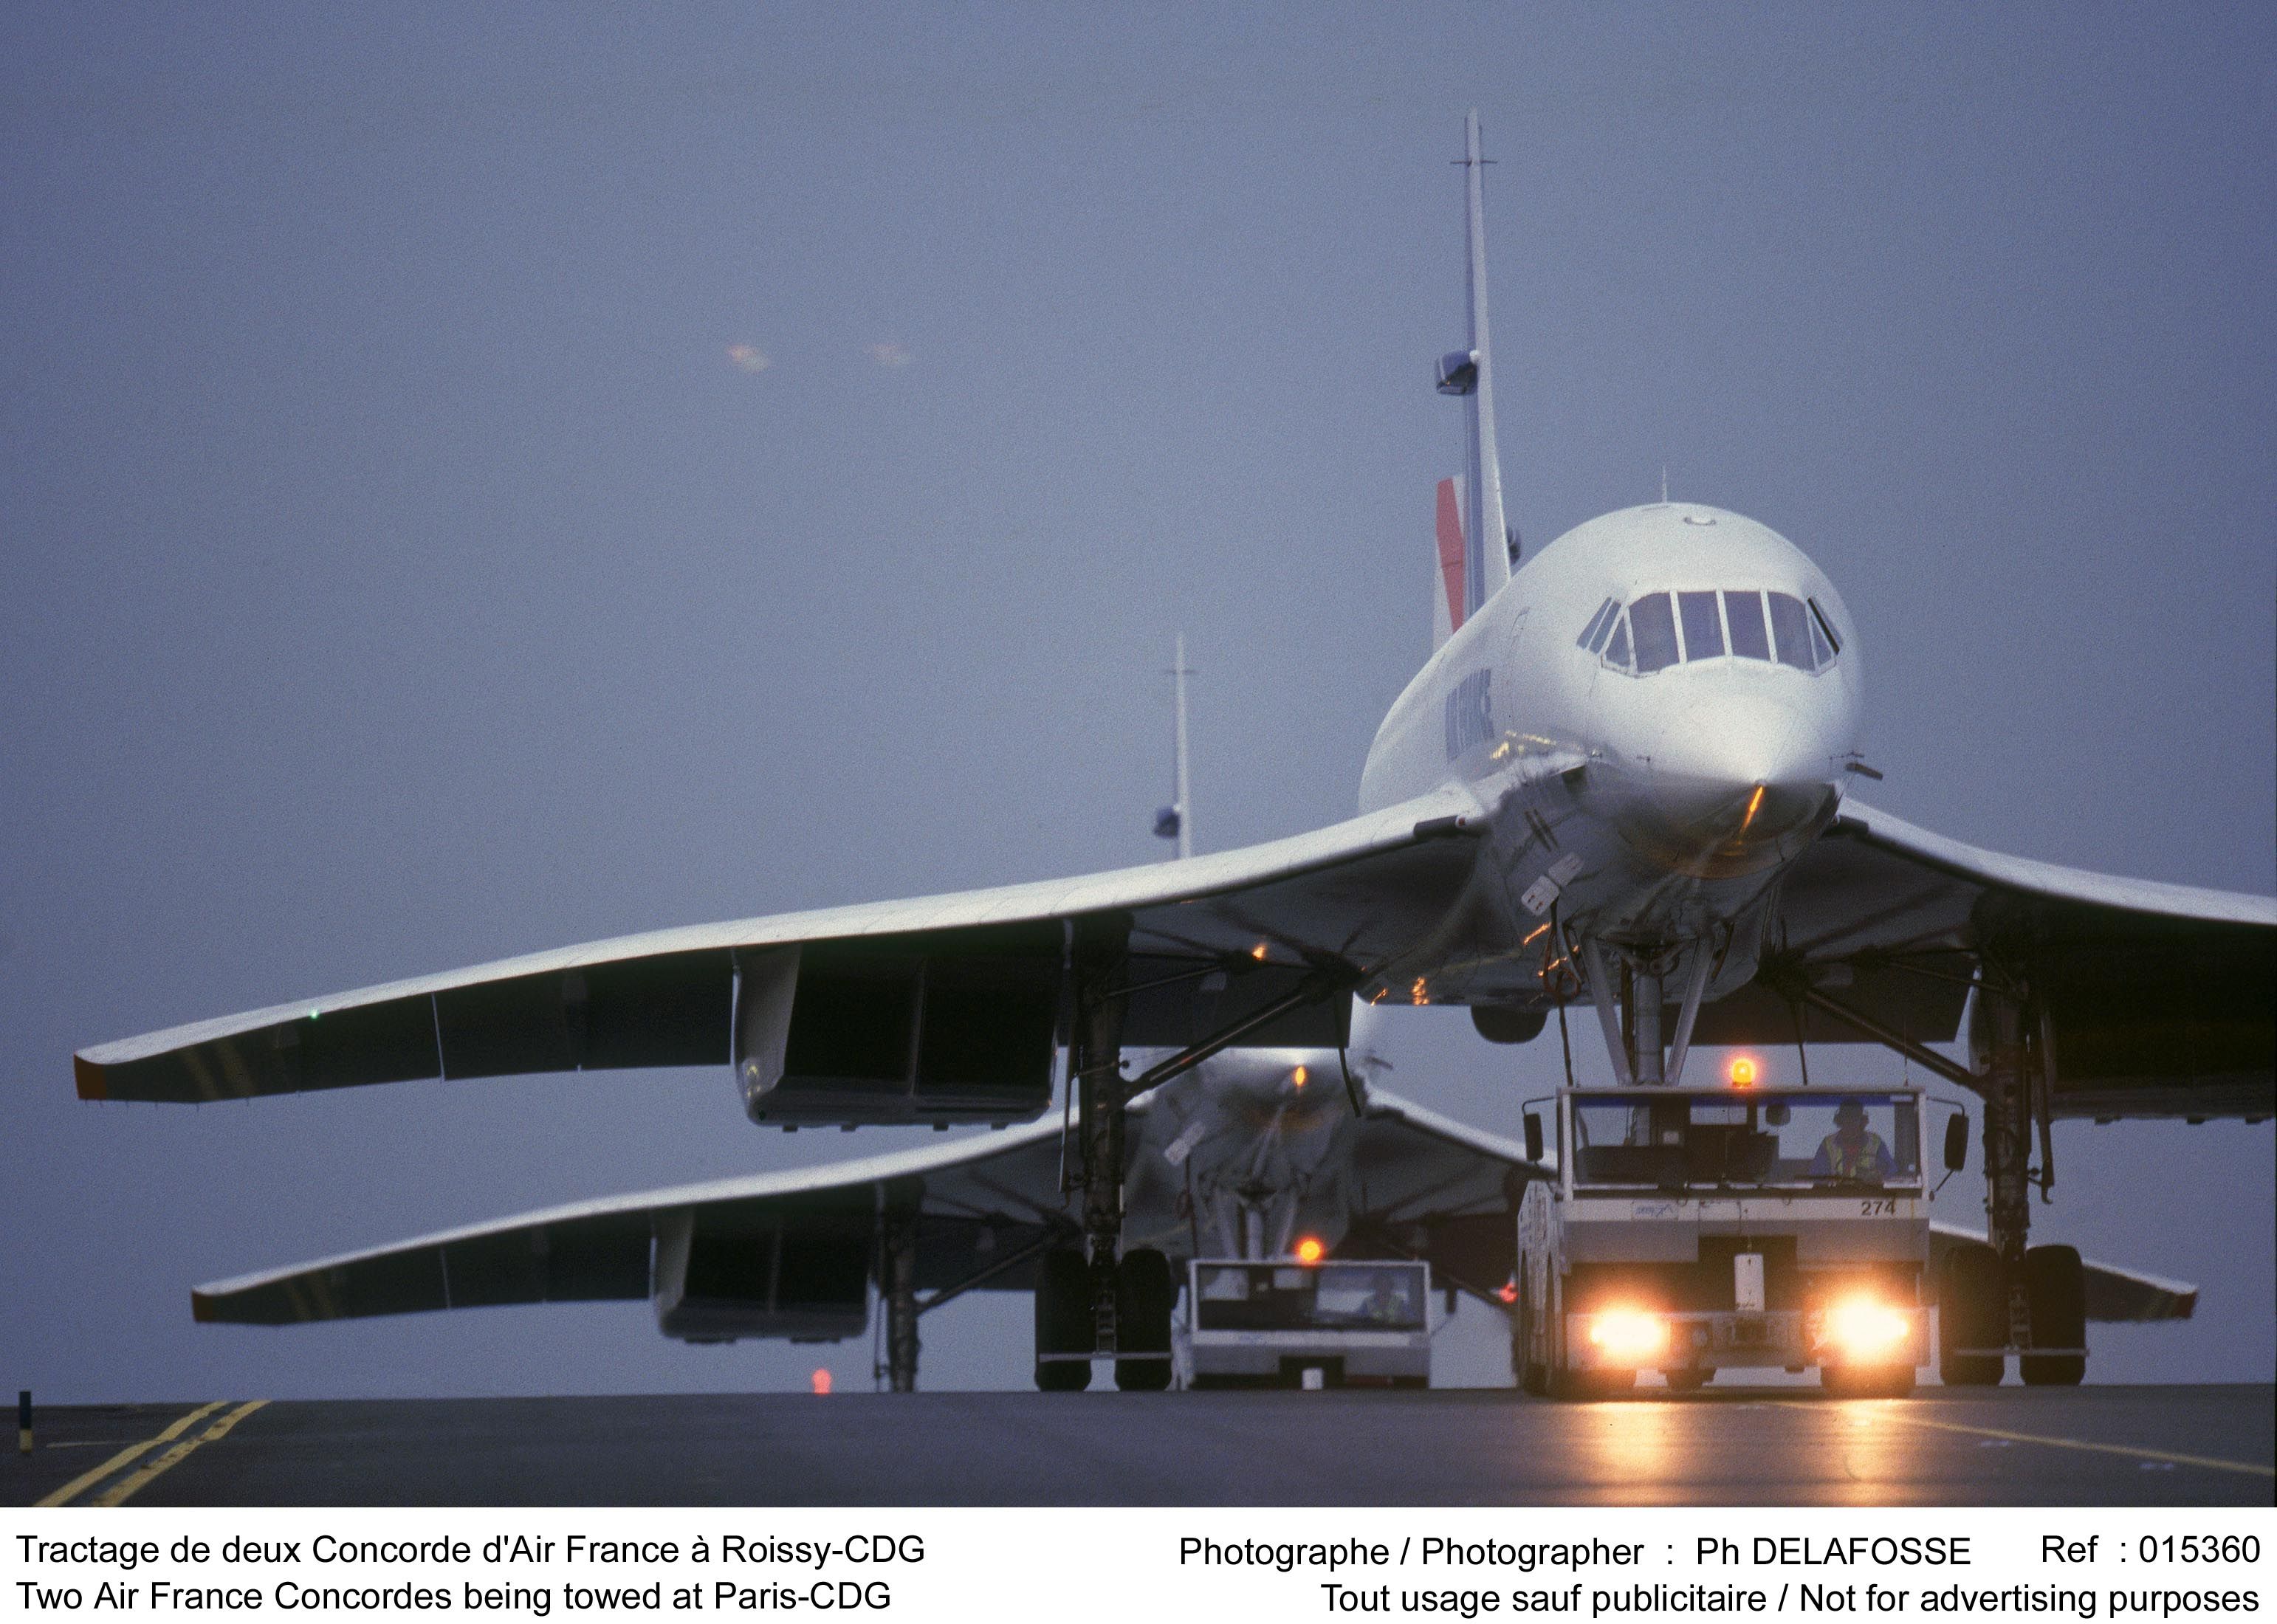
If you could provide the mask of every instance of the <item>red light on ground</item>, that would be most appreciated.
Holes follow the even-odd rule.
[[[811,1374],[811,1390],[817,1395],[829,1395],[833,1390],[833,1378],[831,1371],[826,1368],[817,1368]]]
[[[1319,1263],[1324,1255],[1326,1248],[1317,1237],[1306,1236],[1298,1241],[1295,1248],[1295,1256],[1299,1263],[1308,1264]]]
[[[1729,1064],[1728,1072],[1729,1080],[1735,1088],[1748,1088],[1755,1086],[1758,1080],[1759,1073],[1757,1063],[1752,1057],[1740,1056],[1733,1059]]]

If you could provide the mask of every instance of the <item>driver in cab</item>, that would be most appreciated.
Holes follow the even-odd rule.
[[[1396,1325],[1405,1320],[1411,1311],[1408,1297],[1403,1289],[1400,1276],[1394,1271],[1376,1271],[1372,1273],[1372,1290],[1359,1309],[1360,1318],[1374,1324]]]
[[[1886,1143],[1868,1127],[1867,1109],[1860,1100],[1846,1099],[1838,1106],[1834,1117],[1836,1131],[1824,1138],[1809,1169],[1811,1175],[1877,1183],[1886,1176],[1893,1163]]]

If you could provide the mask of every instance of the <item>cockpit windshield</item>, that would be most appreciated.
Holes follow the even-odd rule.
[[[1918,1101],[1916,1096],[1814,1090],[1804,1093],[1629,1093],[1575,1097],[1572,1107],[1573,1176],[1576,1186],[1672,1188],[1702,1187],[1917,1188],[1920,1183]]]
[[[1613,668],[1633,675],[1649,675],[1676,664],[1727,657],[1783,664],[1812,674],[1832,665],[1841,647],[1830,618],[1816,601],[1774,590],[1702,590],[1648,593],[1624,603],[1613,598],[1604,599],[1575,641]]]

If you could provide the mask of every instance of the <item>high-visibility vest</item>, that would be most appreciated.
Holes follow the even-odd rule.
[[[1891,1164],[1887,1147],[1878,1135],[1869,1130],[1855,1148],[1845,1150],[1839,1135],[1829,1135],[1822,1143],[1820,1154],[1826,1161],[1831,1176],[1845,1178],[1861,1178],[1885,1171]]]

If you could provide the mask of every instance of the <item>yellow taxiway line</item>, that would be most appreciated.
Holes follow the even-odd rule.
[[[174,1445],[163,1456],[142,1466],[89,1503],[107,1506],[117,1506],[203,1444],[219,1439],[241,1420],[266,1403],[266,1400],[245,1402],[196,1437],[177,1443],[193,1426],[226,1407],[228,1400],[217,1400],[192,1409],[153,1438],[133,1445],[34,1503],[39,1507],[65,1506],[81,1493],[163,1445]]]
[[[2188,1466],[2266,1477],[2277,1477],[2277,1467],[2148,1448],[2026,1433],[1931,1419],[1892,1409],[1877,1411],[1879,1417],[1906,1424],[2007,1441],[2106,1453],[2168,1464]],[[1788,1408],[1825,1410],[1820,1406],[1809,1406],[1781,1400]]]

